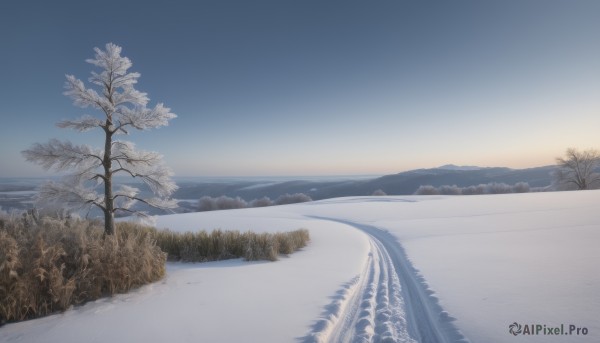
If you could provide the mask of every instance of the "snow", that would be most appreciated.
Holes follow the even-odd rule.
[[[400,241],[413,265],[423,277],[444,310],[457,319],[455,324],[465,336],[474,342],[514,342],[515,337],[508,334],[508,325],[514,322],[555,326],[572,324],[588,328],[588,336],[531,336],[526,338],[536,342],[573,342],[598,341],[600,337],[600,248],[600,212],[597,207],[600,202],[600,191],[472,196],[390,197],[379,202],[372,198],[347,198],[327,201],[312,210],[313,214],[363,223],[388,230]]]
[[[329,222],[319,222],[297,215],[259,209],[250,209],[173,215],[159,218],[158,225],[180,230],[214,228],[262,231],[289,231],[304,227],[309,228],[312,240],[309,247],[277,262],[247,262],[236,260],[197,264],[169,263],[165,280],[131,293],[97,301],[61,314],[26,322],[7,325],[0,329],[0,342],[19,339],[24,342],[212,342],[293,342],[307,333],[341,285],[362,272],[369,246],[365,235],[342,224]]]
[[[238,189],[241,190],[252,190],[257,189],[264,188],[277,185],[283,183],[281,182],[267,182],[265,183],[261,183],[255,184]]]
[[[327,342],[370,341],[376,338],[399,342],[453,342],[462,340],[475,342],[600,342],[600,248],[600,191],[465,196],[346,197],[285,206],[182,214],[158,217],[157,225],[180,231],[216,228],[268,232],[308,228],[312,242],[304,249],[276,262],[247,262],[236,260],[199,264],[168,263],[166,279],[128,294],[96,301],[60,314],[26,322],[5,325],[0,330],[0,341],[45,342],[164,342]],[[512,322],[552,326],[571,325],[588,328],[586,336],[514,336],[508,332]]]
[[[26,196],[32,196],[38,193],[37,191],[0,191],[0,195],[9,195]]]
[[[480,170],[483,168],[476,166],[459,166],[452,164],[448,164],[438,167],[437,169],[450,170],[463,171],[467,171]]]

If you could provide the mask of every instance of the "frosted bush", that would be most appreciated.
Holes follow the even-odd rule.
[[[244,200],[239,197],[233,198],[225,196],[221,196],[216,198],[205,196],[200,198],[198,206],[198,211],[211,211],[216,210],[235,209],[244,208],[248,207],[248,203]]]
[[[450,186],[446,185],[442,185],[444,186],[440,186],[438,189],[439,194],[448,195],[461,195],[463,190],[455,185]]]
[[[303,193],[299,193],[291,194],[286,193],[275,200],[275,204],[278,205],[290,204],[297,203],[312,201],[311,197]]]
[[[425,185],[419,187],[414,194],[417,195],[438,195],[439,193],[438,189],[435,187],[431,185]]]
[[[414,195],[436,195],[440,194],[445,195],[467,195],[490,194],[519,193],[531,192],[531,188],[527,182],[519,182],[512,186],[504,183],[500,183],[492,182],[494,183],[480,184],[476,186],[460,187],[454,185],[450,186],[448,185],[443,185],[439,187],[435,187],[431,185],[427,185],[421,186],[415,191]]]
[[[265,207],[274,205],[273,201],[268,197],[263,197],[261,198],[252,200],[249,204],[250,207]]]

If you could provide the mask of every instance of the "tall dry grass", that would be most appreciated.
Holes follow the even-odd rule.
[[[141,230],[118,230],[116,236],[104,236],[102,223],[72,219],[38,218],[30,213],[22,216],[8,215],[0,216],[0,322],[24,320],[63,310],[74,304],[78,304],[104,296],[125,292],[131,289],[161,279],[165,273],[166,256],[155,243],[153,238],[148,232]]]
[[[128,231],[143,230],[151,235],[161,249],[168,254],[169,260],[178,260],[188,262],[203,262],[237,258],[243,258],[250,261],[255,260],[265,260],[276,261],[281,254],[290,254],[306,246],[310,238],[308,230],[302,229],[289,232],[269,233],[262,233],[215,230],[211,232],[203,231],[179,233],[168,230],[158,230],[152,227],[143,227],[138,224],[124,222],[119,224],[119,231]]]
[[[73,219],[41,218],[33,214],[15,215],[0,215],[0,325],[8,321],[18,321],[42,316],[59,311],[63,311],[75,304],[79,304],[108,295],[126,292],[133,288],[161,279],[165,275],[165,259],[200,262],[242,257],[248,260],[277,260],[280,254],[290,254],[305,246],[309,240],[309,232],[304,229],[282,233],[260,233],[216,230],[209,233],[205,231],[178,233],[128,222],[117,223],[116,236],[105,236],[102,222]]]

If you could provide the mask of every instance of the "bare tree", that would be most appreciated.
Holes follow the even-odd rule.
[[[67,75],[64,94],[72,98],[75,105],[85,108],[90,107],[103,113],[101,119],[87,115],[74,120],[66,120],[56,123],[58,127],[69,128],[82,132],[100,128],[104,133],[104,149],[97,149],[84,145],[76,145],[68,141],[51,140],[44,144],[36,143],[29,149],[22,152],[26,160],[36,163],[48,170],[65,171],[70,170],[74,172],[59,182],[49,182],[43,185],[37,199],[41,204],[48,203],[60,204],[66,208],[74,210],[88,209],[95,205],[103,211],[105,220],[105,233],[110,235],[115,233],[114,216],[115,211],[124,211],[143,216],[145,212],[134,211],[130,207],[138,201],[157,208],[166,209],[175,208],[177,203],[168,197],[178,188],[171,178],[172,173],[162,162],[162,156],[155,152],[136,150],[134,143],[113,139],[116,134],[128,134],[129,129],[146,130],[168,125],[168,121],[177,116],[159,102],[154,108],[146,108],[149,99],[146,94],[133,88],[141,74],[127,71],[132,65],[129,59],[121,56],[121,47],[108,42],[105,51],[95,47],[95,58],[85,61],[101,69],[100,73],[92,72],[89,81],[100,89],[99,93],[91,88],[86,88],[83,82],[72,75]],[[126,174],[141,179],[151,190],[155,196],[150,198],[139,197],[139,188],[123,185],[113,192],[113,176],[118,173]],[[103,193],[97,193],[96,189],[103,186]]]
[[[600,185],[600,175],[597,171],[600,166],[600,151],[593,149],[589,149],[582,152],[570,147],[566,152],[564,157],[560,157],[556,159],[558,168],[554,174],[556,180],[559,185],[571,186],[579,190],[584,190],[593,188]]]

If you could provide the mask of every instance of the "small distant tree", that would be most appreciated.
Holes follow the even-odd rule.
[[[216,198],[213,198],[209,196],[204,196],[199,199],[198,211],[206,211],[221,210],[236,209],[247,208],[248,204],[245,200],[239,197],[233,198],[225,196],[221,196]]]
[[[249,204],[250,207],[264,207],[271,206],[274,204],[272,200],[268,197],[267,198],[266,196],[261,198],[252,200]]]
[[[440,194],[438,189],[435,187],[431,185],[421,185],[415,192],[414,194],[417,195],[438,195]]]
[[[558,185],[562,185],[567,187],[571,186],[579,190],[585,190],[600,186],[600,173],[597,172],[600,165],[600,152],[594,149],[590,149],[583,151],[579,151],[574,148],[567,149],[564,157],[560,157],[556,159],[557,165],[557,169],[554,174],[555,179]]]
[[[487,184],[480,184],[476,186],[460,187],[453,185],[444,185],[437,187],[429,185],[420,186],[414,194],[419,195],[465,195],[488,194],[522,193],[530,192],[530,185],[526,182],[519,182],[511,186],[509,184],[492,182]]]
[[[464,187],[462,190],[462,194],[465,195],[469,195],[484,194],[485,192],[485,186],[481,184],[479,186],[471,185],[473,186]]]
[[[100,92],[85,86],[83,82],[72,75],[67,75],[64,94],[72,98],[75,105],[85,108],[90,107],[102,113],[101,119],[87,115],[74,120],[64,120],[56,125],[61,128],[70,128],[80,132],[98,129],[104,132],[104,142],[103,149],[96,149],[86,145],[76,145],[68,141],[51,140],[44,144],[36,143],[29,149],[22,152],[26,160],[39,164],[45,168],[60,171],[73,170],[72,174],[66,177],[60,182],[49,182],[43,185],[38,196],[38,202],[60,204],[66,208],[80,210],[95,206],[103,211],[105,222],[105,233],[111,235],[115,233],[114,214],[119,210],[143,216],[147,213],[132,210],[131,206],[138,201],[157,208],[168,209],[177,207],[177,202],[168,198],[178,188],[171,178],[172,173],[162,162],[162,156],[155,152],[136,150],[134,143],[115,139],[115,135],[128,133],[129,129],[146,130],[168,125],[168,121],[177,116],[159,102],[154,108],[146,108],[149,99],[146,93],[139,92],[134,87],[141,74],[127,71],[132,65],[130,59],[121,56],[121,47],[108,42],[104,50],[95,47],[95,58],[85,61],[101,69],[100,73],[92,72],[89,81],[100,89]],[[113,176],[120,173],[141,179],[156,196],[149,198],[138,197],[139,189],[123,185],[113,192]],[[100,194],[95,190],[99,187],[104,188]]]
[[[461,195],[462,193],[462,189],[455,185],[443,185],[439,187],[438,186],[437,190],[439,194],[446,195]]]
[[[486,185],[487,188],[487,192],[485,193],[492,194],[501,194],[512,193],[513,191],[513,187],[505,183],[501,183],[493,182]]]
[[[526,193],[530,192],[531,188],[527,182],[516,182],[512,188],[514,193]]]
[[[279,196],[274,202],[275,205],[281,205],[299,203],[312,201],[311,197],[303,193],[299,193],[291,194],[286,193],[286,194]]]

